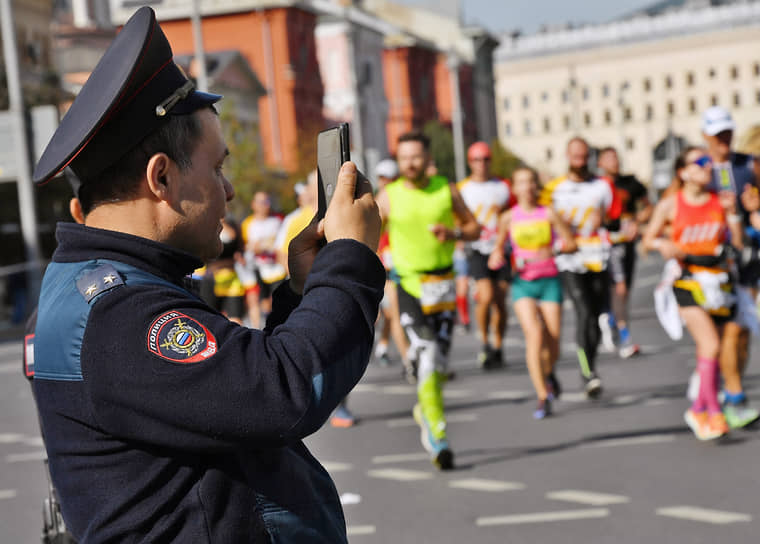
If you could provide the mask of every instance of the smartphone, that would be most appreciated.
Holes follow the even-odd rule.
[[[342,123],[337,126],[323,131],[318,134],[317,149],[318,169],[318,214],[320,218],[324,217],[335,190],[339,171],[343,163],[350,160],[349,124]]]

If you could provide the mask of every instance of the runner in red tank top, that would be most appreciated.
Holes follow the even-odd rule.
[[[723,250],[729,232],[731,243],[738,246],[742,243],[741,222],[736,213],[736,197],[731,193],[723,193],[719,196],[707,190],[711,177],[711,160],[703,148],[689,147],[676,160],[676,176],[682,183],[681,189],[658,203],[642,241],[643,247],[648,250],[658,250],[665,259],[677,259],[683,274],[672,285],[681,318],[696,344],[697,368],[700,382],[699,391],[691,407],[683,416],[699,440],[711,440],[728,433],[728,426],[717,399],[717,390],[719,379],[718,358],[723,325],[733,318],[735,298],[731,288],[729,270],[730,264]],[[669,223],[671,238],[659,238]]]

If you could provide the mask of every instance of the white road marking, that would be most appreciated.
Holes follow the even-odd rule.
[[[602,440],[586,444],[581,445],[582,448],[611,447],[627,446],[649,444],[662,443],[675,441],[676,437],[674,434],[654,434],[652,435],[648,435],[632,437],[627,438]]]
[[[463,489],[476,491],[495,492],[500,492],[512,490],[520,490],[525,489],[525,485],[521,483],[517,482],[490,480],[474,478],[469,479],[455,480],[448,482],[449,487],[459,489]]]
[[[397,454],[377,456],[372,458],[372,463],[377,464],[381,464],[426,460],[430,457],[426,452],[415,452],[417,453]]]
[[[342,505],[348,505],[359,504],[361,501],[361,495],[354,493],[347,492],[340,495],[340,501]]]
[[[0,433],[0,443],[5,444],[16,443],[20,442],[24,439],[24,435],[19,434],[15,433]]]
[[[668,403],[668,399],[662,398],[654,398],[646,400],[643,404],[645,406],[659,406],[664,405]]]
[[[375,392],[379,389],[377,385],[371,384],[365,384],[359,383],[353,388],[352,393]]]
[[[7,463],[23,462],[28,461],[37,461],[46,459],[47,456],[45,450],[30,452],[26,453],[12,454],[6,455],[5,459]]]
[[[748,514],[706,509],[698,507],[683,505],[685,506],[677,506],[661,508],[656,510],[656,514],[660,516],[670,517],[714,524],[725,524],[739,522],[749,522],[753,520],[752,516]]]
[[[474,413],[454,413],[445,415],[447,423],[472,422],[478,420],[478,414]],[[392,428],[415,426],[417,425],[413,418],[396,418],[388,421],[387,425]]]
[[[322,466],[329,472],[344,472],[349,471],[353,469],[353,465],[349,463],[336,462],[332,462],[326,461],[328,462],[321,462]]]
[[[540,523],[571,520],[575,520],[608,517],[610,511],[605,508],[591,509],[545,512],[477,518],[476,523],[477,526],[509,525],[535,523]]]
[[[416,387],[412,385],[395,385],[391,386],[385,386],[381,388],[381,392],[385,394],[394,395],[410,395],[416,393]]]
[[[630,502],[629,497],[618,495],[600,493],[578,490],[561,490],[557,491],[549,492],[545,495],[547,499],[575,502],[592,506],[604,506],[612,504],[617,504]]]
[[[495,391],[488,394],[487,397],[488,399],[501,400],[522,400],[528,398],[532,396],[529,392],[525,391],[508,390],[506,391]]]
[[[388,468],[368,471],[368,475],[373,478],[386,479],[398,481],[415,481],[431,479],[433,478],[433,474],[429,472],[415,471],[403,469]]]
[[[561,402],[566,402],[577,403],[588,402],[589,400],[588,396],[583,392],[563,392],[558,400]]]
[[[443,389],[443,395],[445,399],[459,399],[469,397],[472,395],[472,391],[464,389]]]
[[[5,499],[11,499],[17,496],[17,491],[14,489],[0,489],[0,500]]]
[[[616,405],[625,405],[634,403],[640,399],[640,396],[632,395],[620,395],[615,397],[611,400],[611,404]]]
[[[370,525],[352,526],[348,525],[347,528],[347,536],[355,536],[364,535],[375,534],[376,530],[376,526]]]

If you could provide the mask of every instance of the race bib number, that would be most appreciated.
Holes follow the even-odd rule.
[[[447,311],[454,311],[456,308],[456,295],[454,273],[452,272],[443,275],[423,274],[420,276],[421,286],[421,291],[420,302],[423,313],[427,315]]]
[[[596,236],[590,237],[580,237],[576,238],[579,258],[585,268],[592,272],[600,272],[606,269],[609,258],[610,248],[609,244],[603,241],[601,237]]]
[[[263,282],[269,284],[284,279],[286,275],[286,272],[283,266],[278,263],[260,263],[257,265],[260,276]]]

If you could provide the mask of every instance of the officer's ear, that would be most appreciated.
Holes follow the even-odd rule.
[[[170,158],[164,153],[155,153],[149,160],[146,170],[146,177],[149,189],[159,200],[169,201],[171,194],[170,173],[172,162]]]

